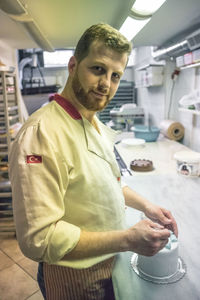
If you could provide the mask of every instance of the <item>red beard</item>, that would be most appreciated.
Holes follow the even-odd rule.
[[[76,73],[72,81],[72,87],[75,95],[80,104],[86,108],[87,110],[96,111],[100,111],[104,109],[110,101],[112,99],[110,99],[106,89],[103,87],[99,85],[97,88],[92,89],[87,92],[86,93],[80,82],[77,72]],[[94,92],[99,93],[104,95],[103,99],[98,99],[96,96],[95,98]]]

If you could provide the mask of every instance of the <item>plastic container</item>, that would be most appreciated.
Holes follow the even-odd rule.
[[[176,159],[176,168],[178,173],[185,176],[189,176],[198,177],[200,174],[200,153],[192,151],[179,151],[174,154],[174,158]]]
[[[178,56],[180,57],[176,57],[176,65],[177,67],[181,67],[184,66],[184,57],[182,56]]]
[[[192,64],[192,52],[191,52],[184,54],[184,64],[187,65]]]
[[[160,131],[160,129],[154,126],[149,127],[144,125],[138,125],[133,127],[133,131],[135,136],[135,138],[143,139],[147,142],[152,142],[156,141],[159,135]]]

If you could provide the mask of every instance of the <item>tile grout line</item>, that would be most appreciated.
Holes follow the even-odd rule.
[[[37,282],[37,280],[30,274],[21,266],[20,266],[18,262],[17,262],[11,257],[3,250],[0,248],[1,251],[9,258],[19,267],[29,276],[35,281]],[[1,270],[0,271],[4,270],[5,269],[10,268],[8,267],[5,268]]]
[[[1,248],[0,247],[0,251],[5,255],[11,260],[12,260],[14,264],[15,264],[21,269],[30,277],[35,281],[37,282],[37,280],[35,280],[35,278],[31,275],[22,267],[11,257]],[[34,295],[39,291],[40,291],[39,287],[38,286],[38,290],[37,290],[32,294],[30,295],[26,298],[23,300],[27,300]],[[7,266],[9,267],[6,267],[1,270],[0,271],[1,272],[11,267],[12,266]]]
[[[37,282],[37,280],[30,274],[21,266],[20,267],[19,263],[16,262],[17,265],[28,275],[35,281]]]
[[[7,252],[6,254],[0,247],[0,251],[5,255],[11,260],[14,262],[15,265],[15,261],[8,255],[7,256]],[[8,266],[0,270],[0,272],[6,269],[11,267],[12,266]]]
[[[39,290],[40,292],[40,289],[37,290],[37,291],[30,295],[26,298],[23,300],[27,300],[34,295],[38,293]]]

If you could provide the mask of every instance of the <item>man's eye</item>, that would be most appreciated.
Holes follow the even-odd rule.
[[[120,79],[120,75],[117,73],[113,73],[112,75],[114,79],[119,80]]]
[[[96,72],[101,73],[104,71],[102,67],[98,66],[94,66],[92,69]]]

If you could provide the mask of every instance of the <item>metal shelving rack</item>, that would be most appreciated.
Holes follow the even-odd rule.
[[[136,103],[136,92],[135,87],[133,82],[125,81],[126,80],[121,80],[119,87],[114,97],[107,106],[102,112],[98,113],[99,118],[104,124],[108,123],[111,119],[110,112],[114,107],[119,107],[123,105],[123,104],[132,103]]]
[[[14,138],[15,126],[18,123],[22,123],[22,118],[20,110],[19,100],[17,90],[16,75],[13,68],[8,68],[3,70],[0,67],[0,234],[15,233],[15,228],[13,219],[12,200],[12,194],[11,185],[9,180],[8,165],[8,155],[12,142]]]

